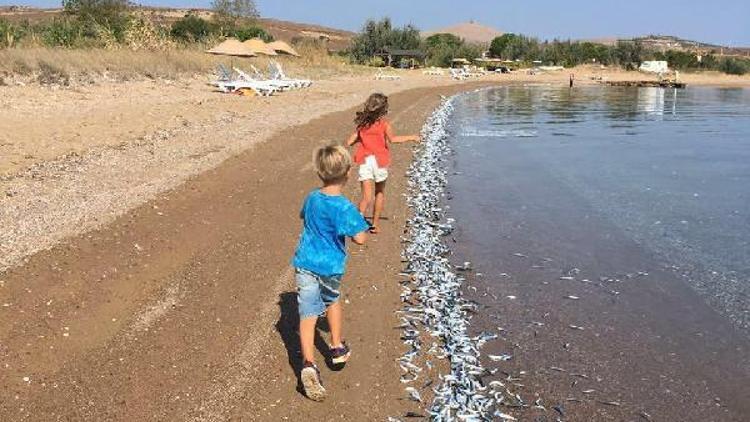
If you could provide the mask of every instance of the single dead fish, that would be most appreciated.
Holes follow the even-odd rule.
[[[569,328],[576,330],[584,330],[584,328],[583,327],[571,324],[570,326],[569,324]]]
[[[616,401],[599,401],[597,402],[603,405],[612,406],[618,407],[622,404]]]
[[[567,299],[574,300],[579,300],[580,298],[580,297],[572,295],[569,295],[564,297]]]
[[[506,354],[502,354],[504,355],[487,355],[489,359],[493,361],[493,362],[504,361],[508,361],[512,359],[512,355]]]

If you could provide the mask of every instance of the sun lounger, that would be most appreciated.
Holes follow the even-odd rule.
[[[295,88],[294,84],[285,81],[277,80],[270,80],[263,78],[261,73],[253,66],[251,65],[256,76],[252,76],[249,74],[234,66],[234,71],[239,75],[239,79],[244,81],[253,82],[263,85],[275,88],[278,91],[285,91],[290,89]]]
[[[270,80],[284,81],[290,83],[299,88],[305,88],[310,86],[314,83],[310,80],[304,79],[296,79],[287,77],[280,63],[274,61],[270,61],[269,66]]]
[[[452,79],[457,80],[465,80],[469,78],[468,72],[464,69],[460,69],[452,68],[450,71],[451,77]]]
[[[233,93],[245,89],[250,89],[260,96],[271,96],[277,91],[274,87],[259,83],[239,80],[233,81],[217,81],[213,84],[220,90],[226,93]]]
[[[401,75],[389,74],[384,73],[382,69],[379,69],[375,76],[376,81],[377,80],[397,80],[401,79]]]
[[[430,68],[423,71],[423,74],[428,75],[436,76],[440,76],[444,75],[444,72],[440,69],[433,67]]]

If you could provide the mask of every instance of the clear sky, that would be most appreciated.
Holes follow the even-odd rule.
[[[343,29],[358,30],[366,19],[389,16],[398,24],[411,23],[424,30],[432,29],[470,20],[474,20],[507,32],[523,33],[544,38],[586,38],[656,34],[675,35],[694,40],[734,46],[750,46],[750,0],[513,0],[257,0],[262,16],[295,21],[321,24]],[[144,4],[161,6],[208,7],[211,0],[140,0]],[[20,4],[51,7],[61,4],[59,0],[0,0],[0,4]]]

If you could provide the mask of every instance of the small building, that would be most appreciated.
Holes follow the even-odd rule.
[[[390,67],[406,67],[410,68],[424,66],[427,54],[419,50],[406,50],[390,48],[385,48],[380,52],[375,54],[375,56],[382,57],[386,65]]]
[[[469,66],[472,62],[465,58],[454,58],[451,62],[451,67],[454,68],[461,68]]]
[[[652,73],[666,73],[669,71],[668,66],[668,61],[645,61],[641,63],[639,69],[640,71]]]

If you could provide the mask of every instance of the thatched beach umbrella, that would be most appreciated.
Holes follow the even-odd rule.
[[[247,40],[242,43],[247,46],[251,49],[257,54],[272,56],[278,56],[277,52],[262,40],[258,38],[255,38]]]
[[[291,55],[296,57],[300,57],[300,54],[292,47],[287,43],[283,41],[275,41],[268,44],[267,45],[278,53],[283,54]]]
[[[247,57],[254,57],[258,55],[248,46],[236,39],[230,38],[216,46],[206,52],[211,54],[232,56]]]

